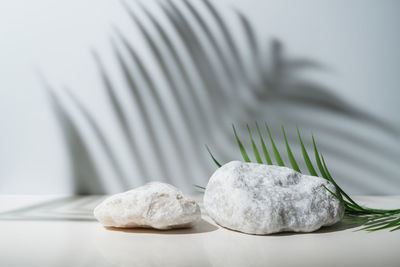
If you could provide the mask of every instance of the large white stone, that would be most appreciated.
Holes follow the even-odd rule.
[[[94,209],[94,215],[104,226],[111,227],[131,228],[140,227],[162,229],[167,229],[189,227],[201,218],[201,214],[199,206],[195,201],[185,197],[178,189],[171,185],[165,183],[155,182],[151,182],[135,189],[114,195],[106,199]]]
[[[301,174],[289,168],[262,164],[232,161],[219,168],[211,177],[206,188],[204,199],[204,206],[209,216],[215,220],[218,224],[227,228],[250,234],[270,234],[284,231],[307,232],[315,231],[321,227],[331,225],[339,221],[344,215],[344,206],[330,193],[323,186],[336,193],[334,185],[322,178]]]

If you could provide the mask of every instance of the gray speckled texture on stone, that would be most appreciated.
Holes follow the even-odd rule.
[[[311,232],[317,230],[322,226],[332,225],[342,219],[344,212],[344,207],[332,194],[325,189],[323,185],[333,192],[336,192],[335,186],[325,179],[301,174],[289,168],[270,165],[232,161],[219,168],[212,176],[207,185],[204,197],[204,206],[209,216],[222,226],[231,229],[250,234],[268,234],[286,231],[305,232]]]
[[[140,227],[161,229],[162,230],[176,228],[187,227],[191,226],[196,222],[200,220],[201,216],[200,208],[195,201],[185,197],[178,189],[169,184],[158,182],[151,182],[135,189],[122,193],[114,195],[106,199],[95,208],[94,215],[104,226],[112,227],[129,228]]]

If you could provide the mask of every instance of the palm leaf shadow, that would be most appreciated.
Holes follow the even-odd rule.
[[[376,127],[384,130],[389,134],[398,137],[400,133],[398,128],[392,126],[385,121],[359,109],[352,106],[323,86],[313,83],[296,79],[294,74],[299,70],[310,67],[321,69],[321,65],[309,60],[293,60],[289,61],[284,58],[283,47],[282,43],[278,40],[273,40],[271,47],[274,63],[272,72],[276,75],[271,75],[265,74],[265,77],[271,76],[270,81],[265,84],[265,87],[269,87],[273,89],[274,94],[270,95],[263,93],[258,93],[256,99],[263,100],[269,97],[280,98],[296,103],[312,106],[319,109],[331,111],[338,114],[351,117],[359,121],[362,121]],[[282,80],[289,86],[282,85]]]
[[[97,53],[93,52],[93,55],[97,66],[107,94],[117,118],[118,122],[122,129],[122,132],[129,147],[129,151],[130,151],[137,164],[134,166],[137,166],[140,179],[144,177],[150,177],[145,167],[143,159],[138,151],[138,145],[135,138],[134,139],[134,134],[129,125],[129,120],[124,112],[116,94],[116,91],[105,70],[102,63],[100,58],[98,57]],[[120,55],[118,53],[116,58],[120,59]],[[125,70],[124,68],[121,69]]]
[[[114,52],[116,55],[118,63],[123,75],[125,80],[129,87],[130,92],[132,97],[132,103],[137,106],[142,118],[143,118],[144,126],[150,138],[150,146],[153,153],[154,157],[160,166],[163,173],[167,174],[167,177],[170,177],[170,171],[166,164],[166,156],[161,148],[161,141],[156,137],[154,127],[151,120],[149,112],[144,105],[145,103],[139,90],[135,79],[130,72],[126,62],[122,57],[120,53],[114,46]],[[141,65],[139,57],[135,57],[133,51],[130,51],[132,56],[136,59],[137,64]],[[144,76],[147,75],[145,70],[141,69]]]
[[[167,182],[191,185],[193,181],[187,181],[186,177],[197,177],[190,166],[192,162],[204,169],[208,169],[207,158],[197,151],[203,147],[200,138],[204,138],[210,143],[218,144],[221,158],[231,158],[231,151],[222,148],[235,146],[227,123],[248,121],[249,117],[268,119],[263,108],[270,101],[283,101],[297,105],[305,105],[317,110],[326,111],[367,124],[383,131],[387,134],[398,138],[399,130],[380,119],[351,105],[323,86],[297,78],[297,72],[307,68],[322,70],[325,66],[308,59],[288,59],[284,57],[282,44],[277,40],[271,41],[271,57],[265,60],[264,55],[258,44],[258,38],[249,20],[240,12],[235,9],[235,15],[241,26],[240,30],[246,41],[246,47],[250,52],[250,66],[236,42],[237,38],[217,7],[208,0],[192,1],[182,0],[180,5],[171,0],[157,1],[159,9],[173,32],[143,3],[136,3],[137,9],[132,8],[132,3],[122,2],[124,8],[152,55],[153,62],[145,61],[127,35],[116,27],[113,28],[112,49],[121,76],[124,80],[131,97],[131,104],[137,108],[141,122],[149,138],[149,144],[143,144],[136,140],[135,131],[129,127],[129,114],[126,114],[116,94],[117,87],[112,82],[99,56],[95,54],[95,61],[107,95],[135,163],[137,173],[143,178],[141,182],[149,178],[149,166],[139,153],[146,148],[153,154],[151,161],[157,165]],[[91,128],[107,156],[121,184],[125,187],[129,184],[121,171],[121,167],[108,140],[96,121],[82,104],[69,92],[71,98]],[[337,133],[337,138],[354,140],[355,146],[368,148],[389,159],[393,156],[383,147],[362,138],[354,137],[350,132],[340,129],[335,125],[323,126],[311,120],[304,120],[300,122],[317,130]],[[165,87],[179,113],[177,117],[173,117],[166,101],[159,93],[161,87]],[[151,77],[151,68],[157,68],[166,82],[162,85]],[[170,166],[172,160],[179,161],[182,174],[177,178]],[[346,158],[346,153],[325,145],[330,153],[342,158]],[[353,162],[376,171],[383,170],[365,164],[368,160],[361,158]],[[148,94],[156,110],[150,110],[145,103],[144,94]],[[173,145],[174,151],[166,151],[163,142],[167,138]],[[199,82],[195,83],[185,64],[190,64]],[[153,121],[154,115],[161,119],[162,125],[156,125]],[[174,126],[174,121],[179,121],[184,127],[178,130]],[[289,142],[295,142],[298,137],[288,134]],[[202,12],[208,12],[206,17],[195,7],[202,4]],[[176,48],[176,42],[182,43],[183,53]],[[147,24],[142,22],[139,12],[151,23]],[[71,159],[78,157],[78,151],[71,151]],[[186,136],[189,142],[181,142],[181,136]],[[73,121],[69,117],[68,125],[70,129]],[[59,101],[52,100],[53,105],[59,105]],[[60,122],[66,119],[59,116]],[[186,54],[188,60],[182,60]],[[139,77],[144,83],[138,83]],[[288,118],[288,122],[297,123]],[[324,142],[319,143],[324,148]],[[195,183],[202,184],[201,180]]]
[[[51,106],[58,121],[60,123],[66,147],[68,149],[69,159],[71,164],[73,189],[74,193],[81,195],[94,194],[101,194],[105,192],[105,188],[101,180],[99,175],[91,153],[77,127],[73,120],[63,106],[59,98],[54,92],[54,91],[42,77],[41,79],[44,84]]]

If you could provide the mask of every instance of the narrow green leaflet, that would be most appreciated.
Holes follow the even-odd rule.
[[[328,169],[323,156],[321,153],[321,158],[329,181],[331,181],[339,191],[342,194],[356,207],[361,210],[363,210],[364,209],[360,206],[351,198],[339,187],[332,177]]]
[[[262,164],[263,162],[260,155],[256,145],[253,139],[251,130],[250,129],[249,125],[247,125],[248,130],[250,139],[252,144],[254,154],[257,161],[257,163],[258,163]]]
[[[217,166],[220,167],[222,166],[216,159],[211,152],[208,146],[206,144],[205,146],[212,159]]]
[[[282,130],[286,147],[288,156],[292,167],[296,171],[301,173],[301,171],[296,161],[288,143],[284,127],[282,124]]]
[[[251,162],[251,161],[243,145],[238,136],[235,128],[233,124],[232,126],[236,140],[240,150],[243,158],[245,162]]]
[[[322,176],[324,178],[329,180],[323,166],[320,158],[319,153],[317,149],[316,143],[313,135],[312,138],[314,150],[316,162]]]
[[[276,146],[274,141],[273,140],[271,133],[267,124],[266,122],[265,125],[270,139],[271,145],[272,146],[276,161],[279,166],[285,166],[285,165]]]
[[[299,129],[297,127],[297,131],[299,142],[301,147],[304,160],[309,171],[312,176],[318,176],[318,175],[315,170],[308,155],[307,150],[306,150],[302,140],[301,137]]]
[[[258,123],[256,121],[256,128],[259,135],[260,140],[264,155],[268,165],[272,165],[273,164],[270,156],[267,149],[262,136]]]
[[[205,190],[207,188],[197,185],[193,185],[196,187],[201,190]]]

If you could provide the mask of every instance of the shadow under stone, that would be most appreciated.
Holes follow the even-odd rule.
[[[160,230],[149,228],[126,228],[108,227],[104,227],[108,230],[113,231],[117,231],[126,233],[141,234],[158,234],[171,235],[194,234],[205,233],[214,231],[218,229],[219,228],[210,223],[202,219],[202,220],[197,223],[192,227],[183,228],[166,230]]]

